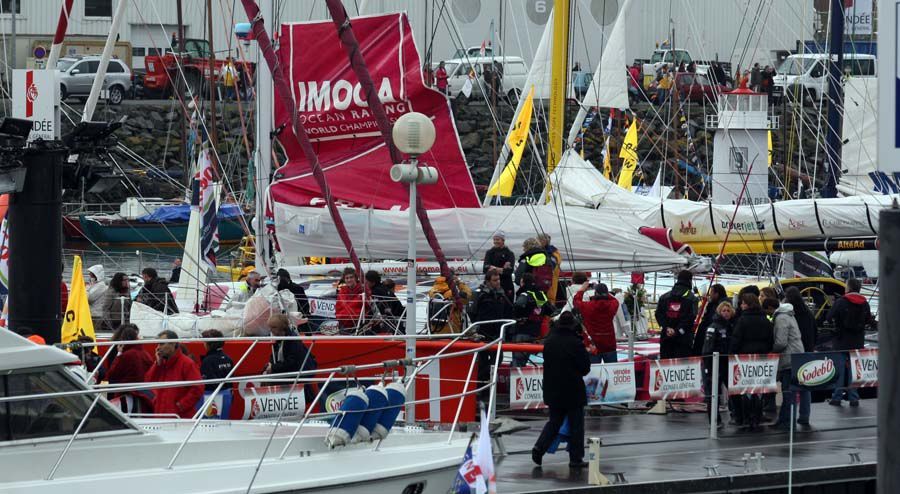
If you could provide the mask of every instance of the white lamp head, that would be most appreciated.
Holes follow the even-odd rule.
[[[431,148],[435,140],[435,130],[430,118],[423,114],[415,112],[411,112],[401,116],[395,123],[392,131],[392,135],[394,143],[400,151],[408,155],[417,156],[425,153]]]

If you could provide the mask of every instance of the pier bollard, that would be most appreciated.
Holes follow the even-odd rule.
[[[610,481],[600,472],[600,447],[602,443],[600,438],[592,437],[588,439],[588,483],[592,485],[609,485]]]

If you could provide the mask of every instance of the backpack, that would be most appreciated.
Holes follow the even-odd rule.
[[[444,298],[441,294],[437,294],[429,300],[427,308],[427,314],[429,326],[432,329],[438,329],[448,324],[450,319],[451,307],[453,302]]]

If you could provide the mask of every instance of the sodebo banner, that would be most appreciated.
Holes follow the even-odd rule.
[[[701,366],[702,358],[697,357],[678,359],[667,359],[652,361],[650,367],[649,395],[654,399],[670,399],[703,396]]]
[[[52,140],[59,138],[59,118],[57,114],[60,100],[59,87],[55,71],[26,69],[18,69],[13,71],[12,97],[13,101],[12,112],[13,117],[30,120],[33,122],[33,128],[28,140],[32,141],[36,139]]]
[[[792,384],[796,387],[811,390],[833,389],[845,385],[845,371],[847,360],[847,354],[843,352],[825,352],[821,353],[814,353],[792,354],[791,360],[793,377]]]
[[[779,358],[778,354],[761,354],[759,355],[733,355],[729,357],[728,376],[728,395],[734,395],[768,393],[777,392],[776,380]]]

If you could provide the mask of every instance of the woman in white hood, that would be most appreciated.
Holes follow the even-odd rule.
[[[103,266],[98,264],[91,266],[87,269],[89,277],[86,288],[89,302],[92,319],[98,323],[104,318],[104,296],[109,286],[105,281],[105,275]]]

